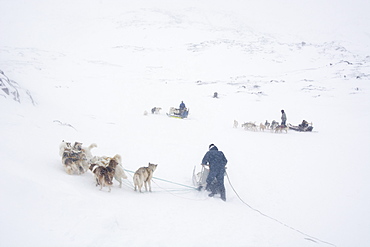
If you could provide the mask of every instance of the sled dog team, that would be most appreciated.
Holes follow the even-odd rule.
[[[62,158],[62,163],[67,174],[71,175],[74,174],[82,174],[89,170],[93,173],[96,181],[96,186],[100,186],[100,191],[104,187],[108,187],[109,193],[113,184],[113,178],[119,182],[119,187],[122,188],[122,179],[127,179],[127,177],[122,166],[121,156],[118,154],[112,157],[102,156],[93,156],[90,150],[98,146],[94,143],[87,147],[82,146],[81,142],[75,142],[73,146],[68,142],[62,141],[59,147],[59,153]],[[157,164],[153,164],[149,163],[148,167],[141,167],[135,172],[133,178],[135,192],[136,191],[142,192],[141,189],[144,185],[146,191],[151,191],[151,181],[153,174],[157,167]]]
[[[257,122],[245,122],[240,126],[245,129],[243,130],[258,131],[258,130],[261,131],[269,130],[272,132],[278,133],[282,133],[282,131],[285,131],[286,134],[289,128],[288,127],[288,126],[281,124],[274,120],[270,123],[266,119],[265,123],[260,123],[259,126],[255,123]],[[233,128],[238,128],[239,123],[237,122],[239,121],[235,120],[234,119]]]

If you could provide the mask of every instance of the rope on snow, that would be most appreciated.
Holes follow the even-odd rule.
[[[324,241],[308,234],[301,231],[291,226],[290,226],[275,218],[270,216],[251,206],[241,198],[233,186],[231,182],[227,172],[225,171],[228,181],[232,189],[240,201],[254,211],[259,213],[259,214],[276,222],[284,226],[301,234],[308,237],[304,239],[315,242],[319,242],[333,246],[337,246],[336,245],[326,241]],[[193,190],[197,190],[199,189],[194,187],[182,184],[159,178],[155,177],[152,178],[158,180],[165,182],[175,184],[181,186],[189,188],[184,190],[190,190],[195,189]],[[195,199],[185,198],[177,195],[171,192],[175,191],[164,188],[160,186],[153,180],[153,181],[158,187],[174,196],[186,199],[193,200]],[[124,170],[131,173],[135,172],[125,169]]]
[[[241,202],[247,206],[254,211],[258,212],[259,214],[272,220],[277,222],[282,225],[303,235],[307,237],[309,237],[304,239],[309,240],[315,242],[319,242],[333,246],[337,246],[329,242],[321,240],[317,238],[307,234],[297,229],[286,224],[281,221],[266,214],[257,209],[254,208],[244,201],[239,195],[231,183],[228,175],[227,172],[225,172],[229,183],[232,189]]]
[[[177,185],[182,186],[187,188],[189,189],[183,189],[186,190],[196,190],[199,189],[192,186],[190,186],[183,184],[182,184],[175,182],[159,178],[155,177],[152,177],[152,179],[155,179],[161,181]],[[126,171],[130,173],[135,173],[135,172],[130,170],[124,169]],[[132,177],[131,174],[130,176]],[[154,180],[152,181],[155,182]],[[158,185],[157,182],[156,184]],[[167,190],[169,191],[168,188]],[[158,187],[160,187],[159,185]]]

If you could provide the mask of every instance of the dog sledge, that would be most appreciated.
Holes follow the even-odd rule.
[[[195,172],[196,168],[196,166],[194,166],[192,179],[193,183],[194,186],[198,188],[199,192],[202,188],[205,188],[206,186],[206,180],[208,176],[209,172],[209,169],[203,166],[202,167],[201,171],[197,173]]]
[[[289,129],[290,129],[301,132],[312,132],[313,128],[313,122],[309,123],[305,120],[303,120],[302,123],[297,126],[292,126],[294,125],[289,124]]]
[[[145,190],[148,191],[147,185],[149,186],[149,190],[151,193],[151,180],[153,176],[153,174],[157,167],[157,164],[153,164],[149,163],[148,167],[142,167],[137,170],[134,174],[133,179],[134,185],[134,189],[136,192],[138,188],[139,192],[142,192],[141,189],[143,185],[145,186]]]
[[[187,118],[189,113],[189,109],[187,108],[181,109],[173,107],[171,107],[169,111],[169,113],[167,113],[167,116],[174,118],[177,118],[182,119]]]

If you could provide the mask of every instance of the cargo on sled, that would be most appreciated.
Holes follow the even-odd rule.
[[[294,125],[289,124],[289,129],[290,129],[301,132],[312,132],[313,128],[312,123],[309,123],[305,120],[303,120],[302,123],[297,126],[292,126]]]

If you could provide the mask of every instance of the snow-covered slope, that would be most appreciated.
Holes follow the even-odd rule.
[[[0,175],[0,246],[250,246],[365,246],[369,241],[369,171],[370,122],[369,79],[370,72],[368,17],[363,15],[366,3],[349,4],[345,2],[336,3],[335,7],[316,1],[298,4],[293,1],[228,2],[188,1],[179,3],[142,1],[31,1],[16,1],[1,2],[4,10],[0,16],[0,65],[2,84],[0,101],[1,117],[0,122],[2,171]],[[99,146],[92,150],[93,155],[122,155],[124,168],[131,172],[150,162],[158,164],[151,194],[133,192],[131,174],[121,189],[115,181],[111,193],[99,190],[90,171],[82,175],[67,175],[62,166],[58,148],[62,140],[83,142],[87,146],[94,142]],[[229,162],[226,179],[227,203],[192,188],[191,178],[194,166],[199,172],[201,160],[211,142],[224,152]],[[297,124],[304,119],[313,122],[314,133],[290,132],[286,133],[255,132],[233,127],[233,121],[248,122],[280,121],[280,109],[287,111],[288,123]],[[181,120],[166,117],[167,110],[183,100],[190,109],[189,119]],[[16,83],[20,100],[14,100],[3,90],[4,81]],[[163,108],[159,115],[143,115],[154,106]],[[340,16],[335,13],[344,9],[349,11]],[[212,98],[214,92],[218,92],[219,98]]]

